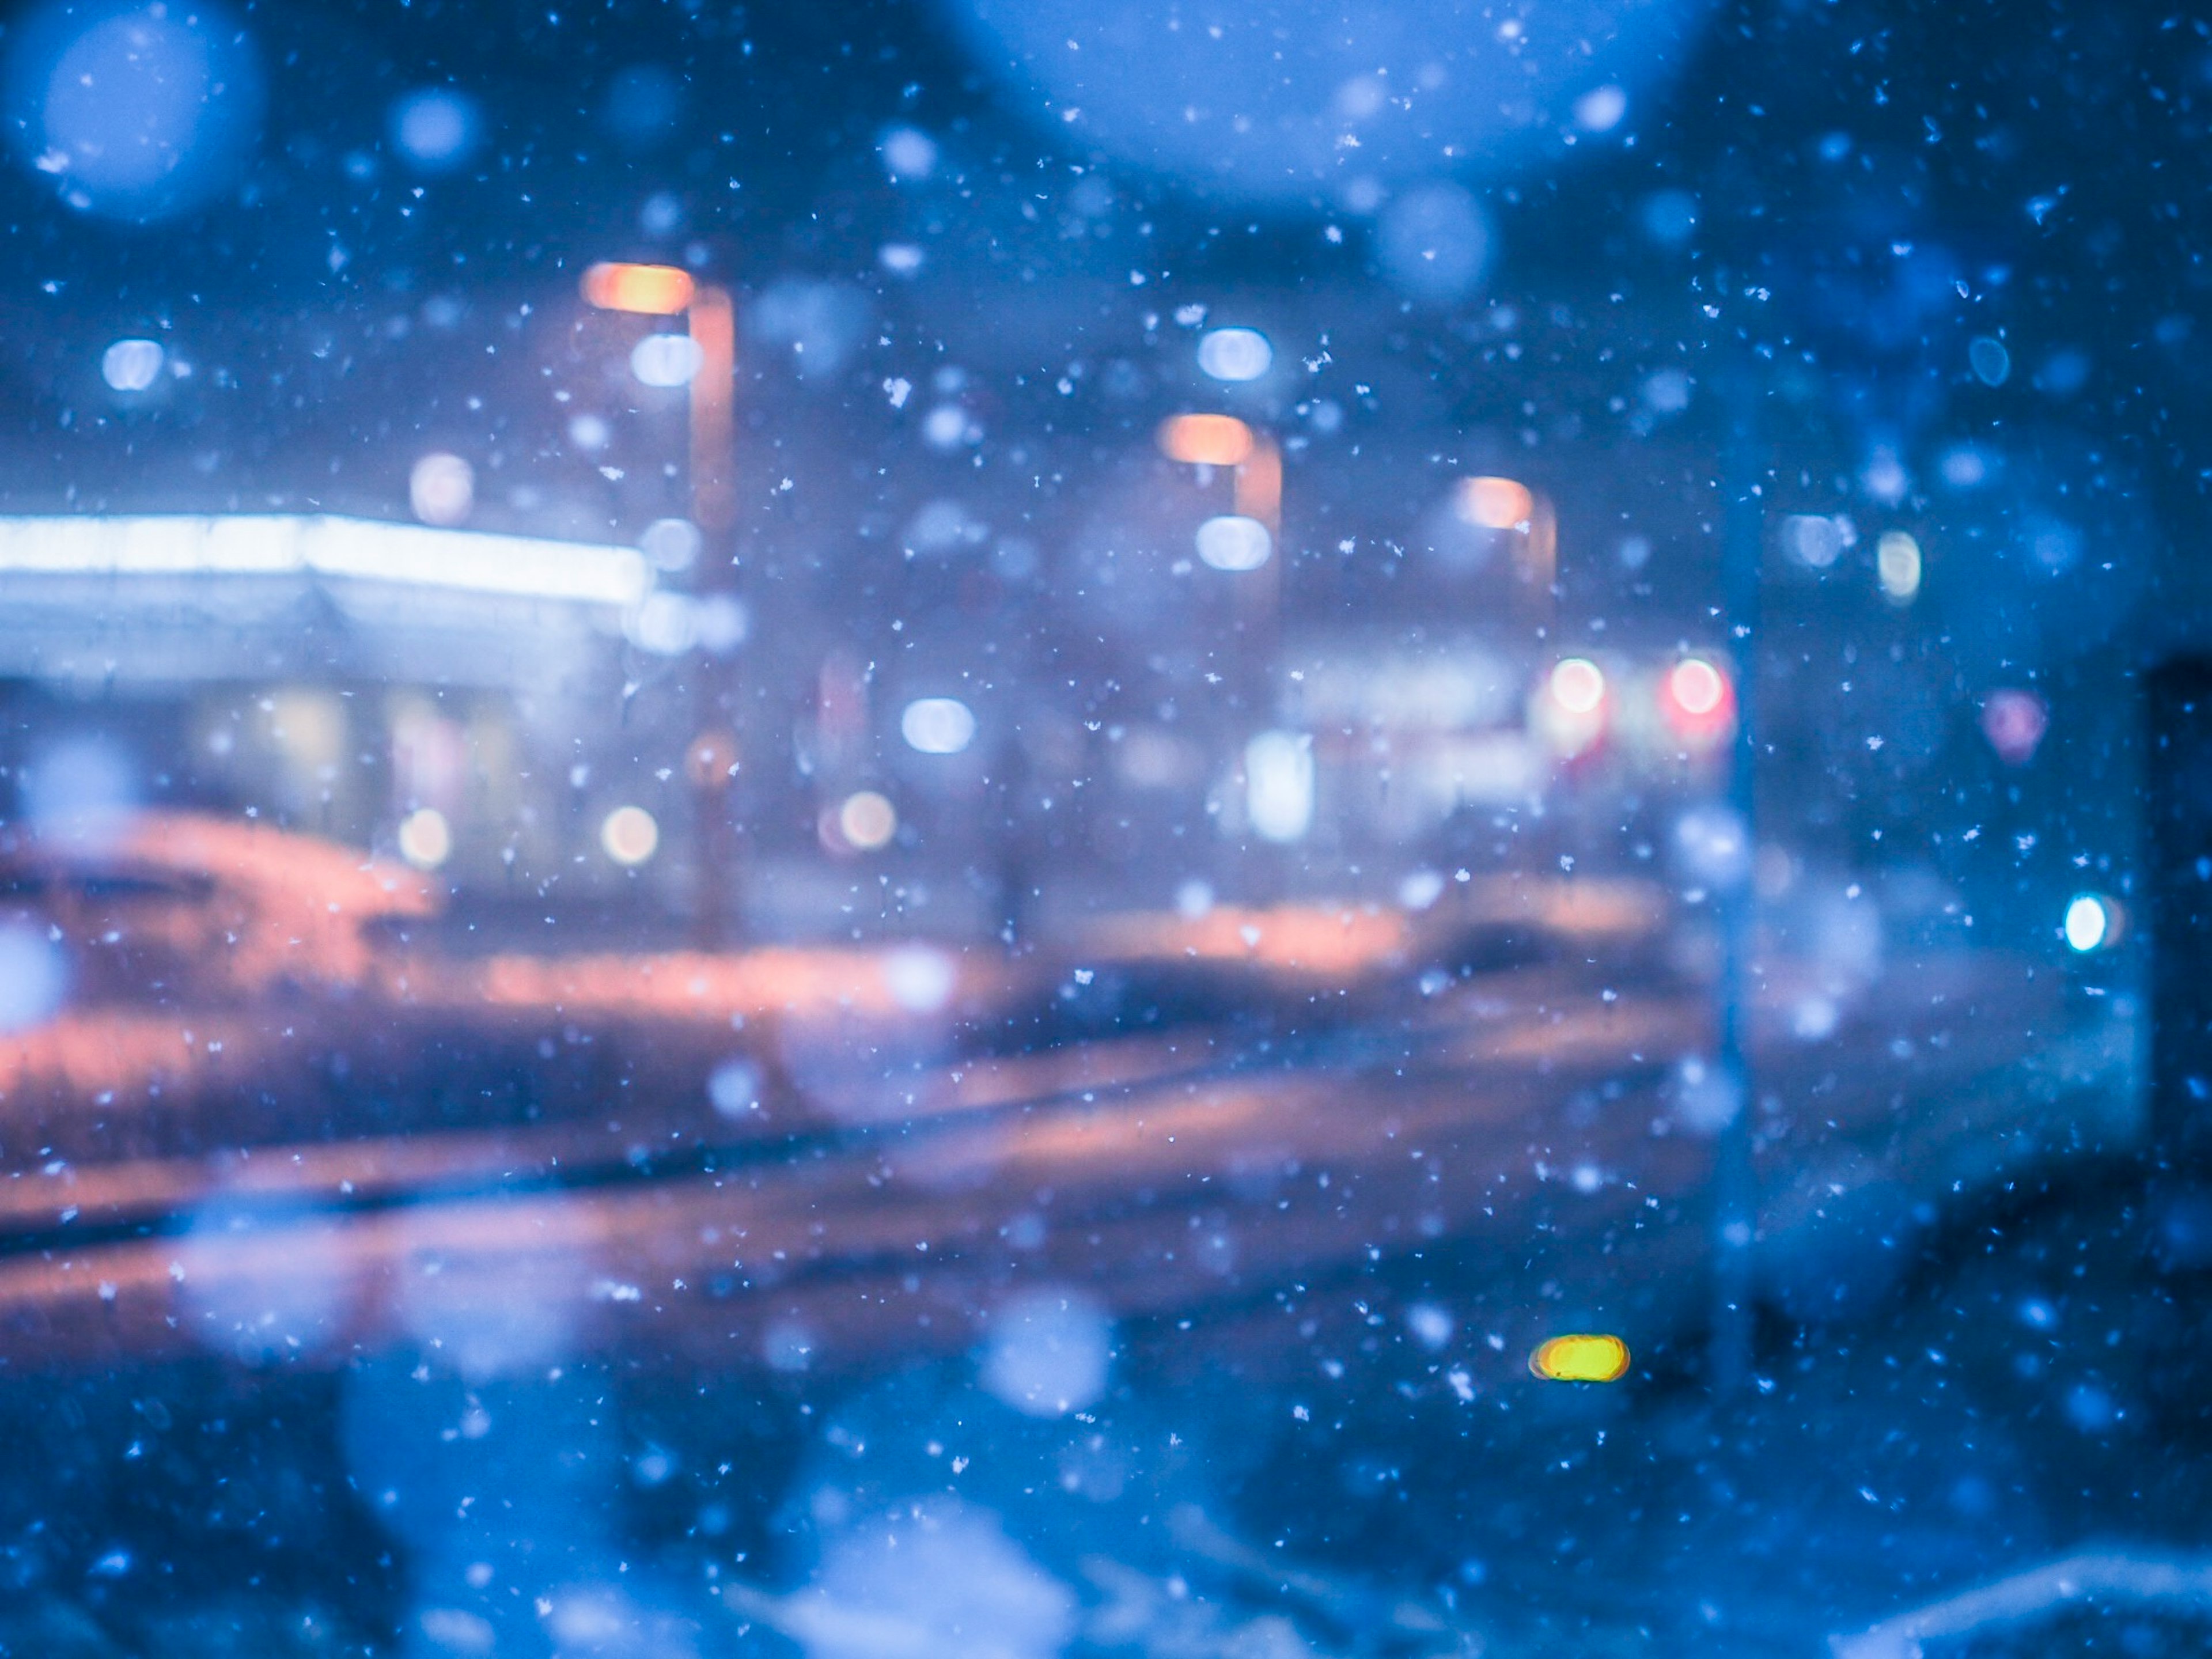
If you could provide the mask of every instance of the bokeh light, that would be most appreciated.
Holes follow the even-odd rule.
[[[1673,836],[1674,860],[1688,880],[1701,886],[1725,890],[1735,888],[1750,875],[1753,852],[1742,819],[1734,809],[1722,802],[1709,802],[1688,807],[1676,821]]]
[[[1201,561],[1212,568],[1232,573],[1249,572],[1265,566],[1273,553],[1273,539],[1266,526],[1255,519],[1238,515],[1220,515],[1205,520],[1196,531],[1195,545]]]
[[[1534,154],[1564,131],[1596,131],[1618,125],[1638,94],[1668,74],[1705,8],[1692,0],[1654,0],[1631,7],[1611,0],[1555,0],[1492,15],[1440,0],[1289,0],[1263,7],[1225,8],[1175,27],[1152,0],[942,0],[981,64],[999,74],[1010,101],[1076,145],[1171,178],[1184,188],[1229,198],[1306,206],[1320,193],[1359,203],[1392,187],[1418,186],[1454,161],[1497,163]]]
[[[1263,334],[1247,327],[1225,327],[1210,330],[1200,338],[1196,354],[1200,369],[1211,378],[1227,383],[1242,383],[1258,380],[1267,373],[1273,362],[1273,348]]]
[[[199,1342],[230,1360],[256,1363],[297,1359],[324,1349],[343,1327],[345,1311],[357,1291],[353,1277],[358,1264],[331,1222],[216,1195],[188,1216],[178,1247],[179,1275],[191,1316],[184,1322]]]
[[[420,869],[434,869],[443,865],[451,855],[453,843],[450,826],[443,813],[433,807],[422,807],[409,814],[399,825],[397,840],[401,854],[409,863]]]
[[[1674,704],[1687,714],[1703,717],[1717,710],[1726,693],[1726,686],[1718,671],[1703,659],[1689,658],[1677,664],[1668,676],[1668,689]]]
[[[625,621],[626,636],[640,648],[659,656],[676,656],[690,649],[696,641],[695,602],[689,595],[662,590],[650,593]]]
[[[708,1100],[718,1115],[730,1120],[742,1119],[758,1109],[763,1081],[761,1068],[750,1059],[738,1055],[719,1063],[710,1074],[708,1084]]]
[[[649,524],[640,538],[639,546],[657,569],[673,573],[689,568],[696,558],[703,542],[699,528],[685,518],[664,518]]]
[[[1303,839],[1312,824],[1316,802],[1316,769],[1310,737],[1299,733],[1277,731],[1263,732],[1249,741],[1245,752],[1247,817],[1255,833],[1271,842],[1287,843]]]
[[[831,1509],[848,1518],[829,1532],[814,1578],[785,1601],[787,1627],[803,1632],[803,1639],[786,1644],[805,1659],[890,1659],[890,1656],[960,1656],[980,1659],[1056,1659],[1079,1641],[1080,1605],[1073,1591],[1015,1542],[996,1515],[942,1494],[900,1503],[886,1513]],[[802,1326],[781,1321],[768,1331],[770,1364],[781,1370],[805,1370],[812,1341]],[[589,1631],[629,1629],[603,1617]]]
[[[2049,712],[2042,699],[2033,692],[2015,688],[2006,688],[1992,692],[1984,705],[1979,723],[1986,740],[2002,762],[2008,766],[2024,766],[2033,759],[2049,726]]]
[[[1105,1393],[1112,1343],[1112,1327],[1104,1312],[1085,1297],[1073,1293],[1042,1291],[1020,1293],[994,1313],[981,1375],[985,1388],[1002,1402],[1027,1415],[1050,1418],[1087,1408]]]
[[[1808,569],[1824,570],[1833,565],[1843,552],[1856,544],[1856,530],[1849,519],[1840,515],[1793,514],[1783,520],[1780,534],[1784,550],[1794,562]]]
[[[1601,133],[1610,131],[1619,126],[1627,112],[1628,99],[1625,88],[1614,84],[1606,84],[1592,89],[1576,100],[1572,107],[1576,124],[1586,132]]]
[[[409,489],[410,507],[418,520],[427,525],[448,527],[464,524],[472,513],[474,502],[474,470],[465,459],[441,451],[421,457],[410,470]]]
[[[2120,910],[2113,900],[2097,893],[2081,893],[2070,899],[2063,916],[2063,931],[2067,945],[2075,952],[2086,955],[2109,948],[2118,941]]]
[[[726,656],[744,642],[750,634],[750,611],[741,599],[726,593],[710,593],[690,601],[695,644],[714,656]]]
[[[943,951],[927,945],[906,945],[886,953],[880,966],[885,985],[897,1006],[911,1014],[933,1014],[941,1012],[950,1000],[957,983],[957,973],[953,960]]]
[[[836,828],[847,846],[857,851],[877,851],[889,844],[897,831],[898,817],[891,803],[879,793],[864,789],[846,798],[836,812]]]
[[[1664,723],[1678,741],[1691,748],[1711,748],[1733,728],[1735,715],[1735,690],[1727,672],[1705,657],[1688,656],[1676,662],[1661,679],[1659,703]]]
[[[737,775],[740,750],[738,734],[726,728],[715,727],[699,732],[686,748],[684,764],[686,778],[697,788],[712,788],[724,785]]]
[[[1592,750],[1605,733],[1607,719],[1607,685],[1604,672],[1590,659],[1577,657],[1562,659],[1547,674],[1530,710],[1534,730],[1558,757],[1570,760]]]
[[[901,125],[885,131],[878,145],[887,170],[895,179],[911,182],[926,179],[934,172],[939,158],[939,146],[927,133],[913,126]]]
[[[116,341],[106,348],[101,361],[102,379],[112,390],[126,394],[142,393],[152,388],[166,361],[163,348],[155,341],[142,338],[127,338]]]
[[[642,385],[658,389],[672,389],[687,386],[696,377],[702,363],[702,353],[699,344],[684,333],[657,332],[646,335],[633,349],[629,361],[633,374]]]
[[[1548,682],[1549,695],[1563,711],[1571,715],[1587,715],[1596,712],[1601,706],[1607,691],[1604,674],[1595,663],[1587,658],[1569,658],[1554,665]]]
[[[129,830],[141,802],[140,769],[126,749],[102,735],[65,738],[18,772],[22,808],[34,832],[44,840],[96,850],[116,844]]]
[[[45,1023],[60,1011],[65,999],[68,980],[66,960],[55,941],[43,930],[24,924],[0,924],[0,1034],[21,1031]]]
[[[1444,305],[1464,298],[1474,291],[1488,270],[1492,240],[1487,216],[1470,193],[1455,185],[1434,185],[1418,189],[1389,203],[1383,210],[1376,230],[1376,256],[1382,275],[1395,288],[1416,300]]]
[[[1583,1382],[1611,1382],[1626,1375],[1632,1361],[1628,1346],[1618,1336],[1599,1334],[1570,1334],[1552,1338],[1540,1344],[1531,1355],[1528,1364],[1531,1373],[1544,1380]]]
[[[921,754],[950,755],[963,752],[974,740],[977,726],[973,712],[963,702],[950,697],[925,697],[909,702],[901,714],[901,732],[908,745]]]
[[[1920,545],[1911,535],[1899,530],[1883,533],[1877,544],[1877,576],[1884,595],[1894,604],[1908,604],[1916,597],[1921,586],[1923,563]]]
[[[462,166],[475,150],[481,137],[481,118],[474,100],[449,88],[427,88],[406,94],[394,102],[389,116],[388,131],[392,145],[418,172],[433,174],[452,171]]]
[[[628,868],[641,865],[653,858],[659,844],[659,827],[650,812],[635,805],[625,805],[612,810],[603,821],[600,831],[601,846],[611,860]]]
[[[234,184],[258,137],[263,110],[262,76],[252,39],[226,11],[210,6],[175,9],[160,4],[117,7],[52,5],[12,26],[6,90],[9,122],[23,158],[58,187],[65,202],[82,211],[138,221],[162,218],[200,205]]]

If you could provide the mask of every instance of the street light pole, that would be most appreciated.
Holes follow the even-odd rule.
[[[1717,896],[1722,955],[1716,988],[1717,1060],[1722,1077],[1735,1095],[1735,1110],[1717,1137],[1713,1176],[1712,1245],[1715,1264],[1708,1382],[1715,1399],[1726,1399],[1739,1389],[1752,1370],[1755,1340],[1754,1267],[1759,1216],[1758,1190],[1752,1155],[1758,1101],[1749,1050],[1750,957],[1753,922],[1758,689],[1762,569],[1765,549],[1764,462],[1759,416],[1760,385],[1755,368],[1740,365],[1729,382],[1723,472],[1723,599],[1735,671],[1735,728],[1729,776],[1729,805],[1743,846],[1742,866]]]
[[[700,364],[690,384],[690,481],[692,519],[702,532],[703,544],[695,583],[704,596],[731,596],[735,586],[735,552],[730,543],[736,516],[736,491],[732,472],[734,447],[734,309],[730,294],[718,286],[700,285],[687,312],[690,336],[700,352]],[[740,760],[735,731],[738,689],[732,660],[709,649],[694,665],[698,732],[687,750],[687,774],[697,794],[699,877],[695,933],[701,946],[713,948],[725,944],[736,920],[737,832],[732,796]]]
[[[730,474],[733,452],[734,354],[734,310],[730,294],[718,286],[697,285],[686,313],[690,337],[700,351],[700,366],[690,386],[690,489],[693,519],[702,532],[727,532],[735,520],[735,489]],[[708,561],[702,572],[710,582],[727,567],[728,562]]]
[[[735,521],[734,448],[734,306],[727,289],[696,282],[689,272],[675,266],[604,262],[587,268],[581,283],[583,298],[596,308],[640,315],[684,316],[698,358],[689,386],[689,493],[690,518],[703,538],[693,585],[702,597],[729,596],[734,588],[734,556],[728,539]],[[725,944],[734,907],[735,827],[730,795],[739,763],[733,722],[738,687],[720,653],[703,651],[693,665],[694,702],[698,731],[685,750],[684,773],[695,789],[696,893],[694,924],[698,943],[708,949]]]

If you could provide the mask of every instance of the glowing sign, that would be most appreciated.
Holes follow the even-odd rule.
[[[1572,1334],[1551,1338],[1535,1348],[1528,1361],[1531,1373],[1547,1381],[1607,1382],[1618,1380],[1628,1371],[1632,1358],[1626,1342],[1610,1334]]]

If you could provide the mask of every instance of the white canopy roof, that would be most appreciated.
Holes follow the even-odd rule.
[[[642,602],[652,584],[644,557],[635,550],[331,516],[180,515],[0,517],[0,577],[19,573],[59,576],[317,575],[408,586],[630,608]]]

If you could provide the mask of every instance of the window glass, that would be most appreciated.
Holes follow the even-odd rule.
[[[2202,264],[2212,22],[2185,11],[1867,0],[830,0],[826,5],[23,0],[0,20],[0,1656],[404,1655],[426,1659],[1716,1653],[1881,1658],[2200,1652],[2212,1627],[2206,1343],[2212,1318],[2212,645]]]

